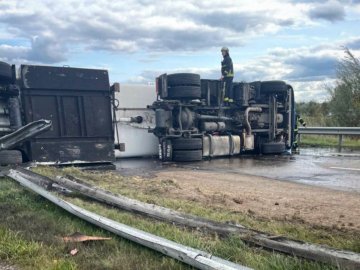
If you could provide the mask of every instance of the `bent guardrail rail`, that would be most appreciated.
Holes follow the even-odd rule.
[[[74,192],[74,194],[81,194],[89,199],[97,201],[139,215],[183,227],[191,228],[202,231],[206,233],[215,234],[222,237],[233,235],[239,236],[240,239],[251,246],[258,246],[270,250],[310,260],[332,264],[342,269],[360,269],[360,254],[355,252],[337,249],[328,246],[299,241],[282,236],[273,235],[245,227],[239,224],[231,224],[219,222],[188,214],[160,206],[139,201],[118,194],[114,194],[109,191],[91,185],[82,179],[69,175],[65,177],[61,176],[54,178],[49,178],[26,169],[19,167],[10,171],[12,176],[17,175],[25,178],[31,182],[48,190],[55,190],[60,193],[69,192]]]
[[[52,124],[53,123],[49,120],[45,120],[41,119],[43,120],[38,120],[30,123],[22,127],[11,133],[0,138],[0,150],[3,150],[10,149],[25,141],[30,139],[50,129]]]
[[[16,171],[11,169],[7,175],[25,187],[40,195],[66,211],[94,225],[116,234],[124,238],[173,258],[201,270],[249,270],[253,269],[218,257],[204,251],[189,247],[155,235],[129,226],[89,211],[64,200],[59,197],[54,195],[31,181],[25,176]]]

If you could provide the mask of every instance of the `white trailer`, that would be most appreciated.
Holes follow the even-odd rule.
[[[157,97],[156,90],[154,85],[145,85],[121,84],[120,91],[115,92],[115,116],[114,118],[115,126],[114,130],[115,134],[115,154],[116,158],[152,156],[158,155],[158,138],[151,133],[148,133],[149,128],[155,128],[155,111],[146,107],[153,103]]]

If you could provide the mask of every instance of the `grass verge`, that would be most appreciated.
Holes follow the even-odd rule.
[[[300,146],[324,147],[337,147],[338,145],[338,136],[322,135],[301,135]],[[356,149],[360,149],[360,139],[352,137],[347,136],[343,136],[343,141],[342,146],[345,147]]]
[[[7,178],[2,178],[0,183],[0,259],[17,265],[24,269],[181,269],[190,269],[189,267],[174,260],[115,236],[68,214],[39,196],[26,190]],[[234,213],[218,206],[204,205],[198,202],[179,200],[165,197],[167,188],[176,188],[176,183],[170,181],[160,182],[134,177],[124,177],[114,172],[84,172],[73,168],[59,169],[44,167],[38,167],[35,171],[50,176],[71,174],[86,180],[90,183],[104,188],[116,193],[128,196],[142,201],[154,203],[184,212],[190,213],[220,221],[228,221],[240,223],[246,226],[280,235],[287,235],[297,239],[309,241],[352,250],[360,252],[360,235],[338,230],[330,231],[326,228],[314,228],[295,220],[291,221],[277,221],[261,219],[245,213]],[[328,265],[301,260],[293,257],[278,254],[246,246],[237,236],[221,239],[213,235],[207,235],[197,231],[184,229],[131,214],[91,201],[76,197],[65,198],[77,205],[123,223],[175,241],[187,245],[210,252],[215,255],[258,269],[336,269]],[[84,244],[64,244],[56,237],[71,234],[77,231],[92,235],[110,236],[114,239],[109,241]],[[80,252],[77,256],[70,256],[68,251],[73,248],[78,248]]]

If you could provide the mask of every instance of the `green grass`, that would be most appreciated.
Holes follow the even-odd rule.
[[[9,179],[0,179],[0,259],[19,266],[23,269],[140,269],[189,269],[184,265],[176,262],[176,261],[145,248],[139,248],[139,246],[89,224],[71,215],[39,196],[24,189]],[[112,237],[110,241],[86,243],[63,243],[58,237],[72,234],[77,231],[85,234]],[[73,257],[69,255],[69,251],[74,248],[79,248],[79,254]]]
[[[337,147],[338,145],[338,136],[324,135],[301,135],[300,146],[331,147]],[[356,149],[360,149],[360,138],[351,137],[347,136],[343,136],[343,141],[342,146]]]
[[[1,178],[0,183],[0,259],[18,265],[24,269],[184,269],[191,269],[190,267],[158,253],[137,245],[91,225],[69,214],[37,195],[24,189],[8,178]],[[215,207],[197,202],[185,201],[166,197],[166,189],[171,188],[176,188],[176,182],[166,181],[158,183],[149,179],[143,179],[135,177],[124,177],[118,174],[106,172],[98,173],[85,172],[72,168],[61,170],[53,168],[41,167],[35,170],[49,176],[70,173],[113,192],[121,194],[144,201],[154,203],[185,212],[190,213],[220,221],[231,221],[279,235],[287,235],[300,240],[304,240],[352,250],[360,252],[360,235],[344,231],[310,227],[295,219],[291,221],[278,221],[259,219],[248,214],[228,212],[225,208]],[[193,231],[145,218],[112,208],[99,203],[76,197],[70,197],[65,200],[120,222],[189,246],[201,249],[223,258],[258,269],[337,269],[326,265],[302,260],[292,257],[266,251],[258,248],[248,247],[237,236],[221,239],[215,235],[204,234],[198,231]],[[58,240],[58,236],[68,235],[77,231],[91,235],[109,236],[113,239],[109,241],[77,244],[66,244]],[[73,257],[69,255],[69,250],[75,247],[79,249],[79,254]]]

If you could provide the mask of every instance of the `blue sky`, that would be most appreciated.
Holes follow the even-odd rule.
[[[123,83],[152,83],[155,77],[161,73],[188,72],[200,73],[202,77],[216,79],[220,77],[221,46],[228,46],[235,66],[235,81],[271,80],[285,80],[294,85],[297,101],[322,101],[327,99],[326,85],[334,84],[336,64],[343,55],[343,46],[349,47],[356,56],[360,56],[360,0],[300,1],[278,0],[269,1],[249,0],[228,1],[218,0],[174,0],[170,1],[130,0],[121,1],[99,0],[95,1],[81,0],[65,0],[61,1],[41,0],[0,0],[0,60],[19,65],[24,63],[109,69],[111,81]]]

